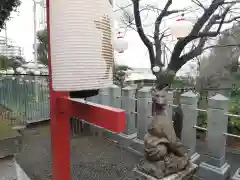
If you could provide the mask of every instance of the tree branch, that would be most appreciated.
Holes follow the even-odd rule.
[[[198,0],[193,0],[191,1],[205,10],[206,9],[202,3]]]
[[[184,12],[186,10],[170,10],[172,11],[167,11],[165,16],[168,16],[172,14],[177,13]]]
[[[235,0],[237,1],[229,1],[222,3],[225,4],[234,4],[232,5],[239,3],[240,3],[239,0]]]
[[[134,14],[135,22],[137,30],[138,33],[141,39],[147,48],[149,52],[149,56],[151,64],[151,68],[153,68],[153,66],[155,63],[155,57],[154,52],[153,45],[149,39],[147,37],[144,32],[141,20],[139,9],[139,0],[132,0],[133,4]]]
[[[214,22],[218,19],[218,15],[213,15],[210,19],[206,26],[205,27],[202,32],[202,36],[205,32],[206,34],[206,35],[201,37],[201,33],[200,35],[201,39],[199,41],[198,45],[192,50],[186,54],[183,55],[178,59],[184,62],[185,63],[190,60],[198,56],[202,53],[202,48],[203,48],[205,44],[208,39],[209,36],[207,36],[208,31],[211,29],[214,24]]]
[[[239,47],[240,49],[240,43],[238,44],[232,44],[220,45],[216,45],[208,46],[202,49],[202,51],[203,51],[213,48],[220,48],[233,47]]]
[[[205,11],[203,15],[198,20],[195,24],[190,34],[191,37],[191,35],[195,36],[198,35],[198,34],[204,25],[214,13],[218,8],[218,7],[224,3],[224,0],[213,0],[210,6]]]
[[[235,21],[236,21],[240,20],[240,16],[235,16],[237,17],[234,17],[228,20],[226,20],[223,22],[224,24],[231,23]],[[220,24],[221,21],[216,21],[215,24]]]
[[[190,34],[186,37],[178,41],[175,46],[168,66],[168,70],[172,70],[176,72],[189,60],[201,54],[201,50],[205,44],[206,40],[207,42],[207,37],[213,37],[217,36],[217,33],[215,32],[207,34],[201,34],[200,31],[206,22],[209,20],[209,22],[204,29],[203,33],[207,33],[211,28],[218,17],[217,15],[213,15],[216,10],[217,10],[219,6],[224,4],[224,0],[213,0],[210,6],[205,10],[203,14],[198,20],[195,24]],[[186,45],[190,42],[201,37],[202,37],[197,47],[190,52],[180,57],[181,54]],[[220,31],[221,27],[222,27],[222,23],[221,23],[218,28],[217,32]],[[226,17],[224,16],[223,20]]]
[[[162,51],[161,46],[161,41],[163,37],[163,36],[160,38],[159,39],[160,25],[164,16],[167,16],[165,15],[169,14],[167,10],[168,10],[168,9],[171,5],[172,4],[172,0],[168,0],[168,1],[165,6],[161,13],[160,14],[157,18],[155,22],[154,39],[155,45],[156,57],[156,61],[158,62],[154,62],[157,64],[155,65],[160,65],[160,67],[164,66],[164,65],[161,61],[161,56],[162,52],[160,51]]]

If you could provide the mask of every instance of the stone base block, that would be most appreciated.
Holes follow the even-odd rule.
[[[134,173],[135,179],[133,180],[187,180],[191,178],[194,174],[197,168],[197,165],[192,163],[186,168],[186,169],[178,173],[173,174],[169,176],[165,177],[161,179],[158,179],[148,175],[140,171],[136,168],[135,167],[133,171]]]
[[[136,138],[132,140],[132,143],[129,148],[130,150],[138,154],[144,154],[144,141],[141,140],[137,138]]]
[[[0,140],[0,159],[5,157],[8,156],[13,155],[19,152],[22,146],[22,137],[20,134],[19,136],[8,138]]]
[[[232,180],[240,180],[240,167],[236,172],[232,178]]]
[[[196,151],[190,158],[191,162],[195,164],[199,164],[200,162],[200,153],[199,155]]]
[[[104,131],[102,133],[103,137],[107,138],[108,139],[112,139],[110,140],[116,141],[116,139],[118,135],[118,133],[115,133],[111,131],[105,129],[101,130]]]
[[[124,133],[119,133],[115,138],[118,143],[119,146],[125,148],[131,147],[130,146],[132,143],[134,138],[136,138],[137,134],[135,133],[130,135],[122,134]]]
[[[204,162],[199,165],[199,168],[196,174],[196,176],[198,179],[211,180],[225,180],[229,179],[230,175],[229,168],[230,170],[230,165],[226,163],[220,167],[213,166]]]
[[[131,145],[134,138],[136,138],[137,134],[136,133],[128,135],[127,134],[119,133],[115,133],[110,131],[104,130],[102,133],[103,136],[113,141],[119,145],[120,147],[127,148]]]
[[[83,126],[83,132],[86,133],[87,133],[93,136],[97,136],[101,137],[103,134],[105,129],[99,126],[97,126],[95,125],[82,120]]]

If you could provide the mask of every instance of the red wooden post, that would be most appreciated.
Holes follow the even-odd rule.
[[[71,180],[70,173],[70,130],[68,109],[65,109],[66,112],[63,114],[58,113],[57,110],[57,99],[64,96],[68,96],[68,92],[55,92],[52,87],[52,80],[51,57],[51,51],[50,46],[51,48],[50,35],[50,19],[49,12],[50,14],[49,4],[49,0],[47,0],[46,3],[47,16],[48,38],[48,44],[49,42],[48,51],[48,58],[49,78],[49,82],[50,104],[50,120],[51,140],[52,162],[52,179],[55,180]]]
[[[85,101],[86,100],[80,99],[71,98],[65,97],[63,97],[58,99],[58,110],[60,114],[65,113],[65,112],[68,108],[70,111],[71,116],[76,117],[80,119],[83,119],[88,122],[114,132],[123,132],[125,128],[125,111],[121,109],[115,108],[110,107]]]
[[[51,55],[50,28],[50,15],[49,17],[50,10],[50,6],[49,1],[51,0],[46,0],[47,17],[48,33],[48,40],[49,44],[48,49],[48,57],[49,79],[50,105],[51,144],[52,156],[52,180],[71,180],[70,167],[70,125],[69,120],[70,116],[78,117],[87,121],[94,124],[115,132],[123,132],[125,125],[125,112],[122,110],[100,105],[95,104],[91,103],[86,103],[81,100],[77,99],[72,99],[68,98],[68,92],[57,92],[53,90],[52,85],[52,74],[51,59]]]
[[[69,109],[65,109],[63,114],[58,111],[57,99],[60,97],[65,96],[69,93],[60,93],[52,91],[50,91],[50,111],[51,139],[52,161],[52,179],[55,180],[70,180],[70,129],[69,116],[70,118]]]

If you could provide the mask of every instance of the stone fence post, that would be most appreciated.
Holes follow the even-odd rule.
[[[109,95],[108,97],[109,93],[109,88],[103,88],[105,89],[100,89],[99,92],[99,104],[108,106],[109,104]]]
[[[136,102],[135,98],[136,88],[131,86],[128,86],[122,89],[122,99],[121,97],[122,103],[122,109],[125,110],[125,131],[122,133],[117,134],[116,138],[115,139],[118,143],[119,146],[126,148],[128,148],[131,144],[134,138],[136,138],[136,118],[135,114],[136,108]]]
[[[202,179],[209,180],[217,179],[218,180],[224,180],[228,179],[230,175],[229,172],[230,165],[225,161],[226,147],[226,137],[223,133],[227,132],[228,122],[228,117],[224,114],[227,112],[228,108],[228,104],[229,100],[225,96],[218,94],[209,99],[209,100],[207,116],[208,116],[207,134],[207,149],[206,156],[204,156],[203,161],[200,165],[199,168],[197,175],[199,177]]]
[[[108,88],[108,92],[105,88],[105,90],[101,91],[100,95],[101,99],[101,102],[105,105],[107,105],[111,107],[117,108],[121,108],[121,91],[122,91],[120,87],[114,84]],[[109,138],[113,138],[115,141],[118,135],[117,133],[114,133],[108,130],[104,129],[102,129],[102,135],[107,136]],[[107,98],[105,101],[104,98]],[[108,96],[105,95],[108,94]]]
[[[126,118],[126,125],[125,129],[124,134],[129,135],[134,135],[135,138],[136,136],[136,117],[135,113],[136,109],[136,102],[135,98],[136,88],[129,86],[128,86],[122,89],[122,109],[125,110]]]
[[[97,96],[88,97],[87,100],[88,101],[92,102],[93,103],[97,103],[98,105],[99,101],[99,95],[95,95]]]
[[[95,96],[89,97],[87,98],[87,102],[88,101],[99,104],[104,105],[108,105],[106,106],[110,105],[110,98],[112,98],[113,97],[109,97],[109,94],[110,88],[104,88],[106,89],[101,89],[99,90],[99,94]],[[85,132],[89,132],[93,135],[100,136],[102,136],[102,132],[104,132],[104,129],[96,126],[85,121],[83,121],[82,125],[84,133]]]
[[[116,85],[113,85],[109,87],[109,105],[110,107],[121,108],[121,89],[120,87]]]
[[[138,90],[137,99],[137,138],[134,138],[132,143],[130,147],[128,148],[132,151],[138,154],[143,155],[144,151],[144,144],[143,140],[145,135],[147,131],[148,126],[152,119],[152,100],[151,87],[143,87],[142,89]]]
[[[81,121],[77,122],[74,123],[76,124],[80,123],[79,127],[80,126],[82,126],[82,130],[81,131],[87,132],[91,132],[93,134],[97,134],[97,132],[96,128],[92,125],[91,126],[88,122],[84,121],[79,122]],[[91,102],[93,103],[100,104],[100,100],[101,92],[102,91],[100,88],[99,93],[100,94],[90,97],[89,96],[86,100]]]
[[[193,127],[196,125],[197,125],[197,118],[198,114],[196,108],[197,110],[197,106],[198,100],[197,95],[192,92],[193,91],[189,91],[182,94],[180,99],[182,111],[183,111],[183,116],[182,129],[181,140],[185,146],[189,149],[189,153],[188,154],[191,159],[192,162],[196,162],[199,158],[200,156],[196,151],[196,128]]]
[[[143,140],[145,134],[146,134],[148,126],[151,121],[152,117],[152,100],[151,87],[144,87],[138,91],[137,102],[137,135],[138,139]]]
[[[172,107],[173,103],[173,99],[174,101],[173,96],[173,92],[169,91],[167,97],[167,102],[168,100],[167,105],[168,105],[167,108],[167,112],[169,117],[172,118],[173,112],[173,105]]]

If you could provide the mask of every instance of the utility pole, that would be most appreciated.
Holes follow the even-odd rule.
[[[33,46],[34,52],[34,64],[35,62],[34,74],[37,75],[38,69],[37,54],[37,21],[36,17],[37,19],[36,14],[36,4],[35,0],[33,0],[33,7],[34,23],[34,42]],[[37,77],[35,75],[35,94],[36,102],[38,102],[38,89],[39,85],[38,87]]]
[[[8,40],[7,29],[7,25],[5,22],[5,55],[7,58],[8,48]]]
[[[41,20],[40,21],[41,29],[45,29],[46,27],[46,1],[45,0],[41,0],[43,1],[39,2],[41,7]]]
[[[33,7],[34,21],[34,43],[33,48],[34,46],[33,50],[34,48],[34,59],[35,67],[35,71],[37,71],[37,30],[36,15],[36,2],[33,0],[33,4],[34,2]]]

